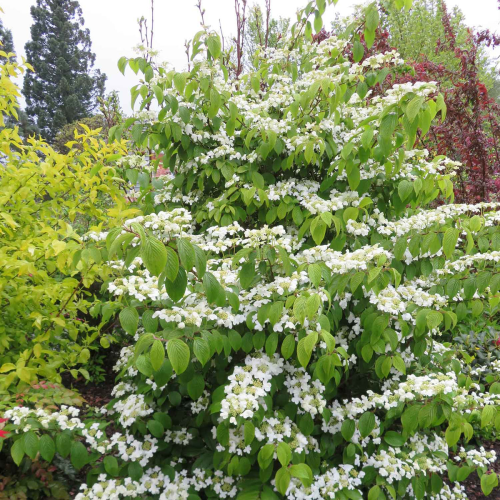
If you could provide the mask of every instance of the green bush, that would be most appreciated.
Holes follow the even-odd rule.
[[[375,7],[367,7],[363,24],[341,38],[312,41],[312,32],[321,30],[325,1],[317,0],[304,10],[281,47],[255,54],[255,71],[235,80],[221,64],[221,42],[214,32],[199,32],[192,41],[192,70],[181,73],[151,66],[145,59],[121,59],[118,66],[143,73],[144,79],[133,91],[134,100],[141,97],[141,113],[110,132],[115,138],[128,127],[138,147],[153,149],[173,173],[153,180],[141,162],[131,161],[126,175],[134,186],[141,175],[141,190],[135,203],[145,214],[129,219],[106,235],[107,256],[116,274],[108,289],[115,299],[96,306],[95,313],[119,309],[119,323],[129,338],[115,367],[119,379],[108,407],[81,419],[72,407],[49,413],[24,407],[6,411],[4,451],[21,467],[29,459],[50,462],[57,456],[68,457],[75,469],[88,472],[77,499],[137,497],[166,499],[237,498],[241,500],[303,499],[468,498],[460,483],[477,471],[486,495],[498,484],[497,475],[489,470],[496,453],[479,448],[481,437],[495,438],[500,425],[498,384],[483,378],[458,351],[454,338],[472,318],[492,324],[498,316],[500,300],[500,240],[498,204],[453,205],[453,162],[413,149],[417,132],[425,134],[433,119],[444,118],[447,110],[432,84],[395,86],[380,98],[367,100],[368,92],[401,62],[396,54],[379,54],[360,64],[344,57],[347,41],[354,42],[358,62],[360,31],[369,45],[379,21]],[[148,108],[154,99],[160,108],[157,118]],[[68,442],[57,442],[61,430]]]
[[[97,133],[84,126],[84,132],[76,135],[73,145],[78,144],[65,155],[57,153],[46,143],[33,137],[23,142],[16,129],[4,125],[4,119],[9,116],[17,117],[17,99],[20,93],[10,78],[17,76],[25,68],[7,58],[2,63],[0,86],[2,96],[0,141],[2,145],[2,164],[0,178],[0,394],[22,389],[40,379],[59,381],[61,372],[70,370],[75,378],[80,374],[87,377],[87,371],[81,365],[87,362],[102,325],[99,318],[93,320],[90,313],[100,287],[111,275],[104,243],[93,239],[91,235],[117,225],[137,211],[127,206],[120,187],[124,182],[115,175],[114,162],[127,152],[124,145],[117,142],[110,144],[96,138]]]

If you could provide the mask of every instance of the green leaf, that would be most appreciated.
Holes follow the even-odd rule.
[[[159,421],[154,419],[147,421],[147,428],[151,434],[155,437],[159,439],[163,437],[164,433],[164,428],[163,424]]]
[[[65,458],[69,455],[71,448],[71,438],[67,433],[63,432],[56,435],[56,449],[58,454]]]
[[[218,281],[212,273],[206,272],[203,278],[203,285],[207,299],[208,303],[214,303],[220,306],[225,305],[225,295],[224,290]]]
[[[498,477],[496,473],[492,471],[491,472],[483,474],[481,477],[481,488],[483,492],[485,495],[489,495],[492,491],[494,488],[498,486]]]
[[[315,219],[311,225],[311,234],[313,238],[313,239],[317,245],[320,245],[324,238],[326,233],[326,230],[327,226],[324,221],[318,218],[316,219]]]
[[[176,278],[179,270],[179,260],[177,254],[171,247],[167,246],[166,248],[167,254],[167,260],[166,265],[164,270],[166,278],[173,282]]]
[[[441,324],[443,320],[443,316],[440,312],[436,311],[430,311],[427,315],[427,325],[429,329],[433,329],[440,325]]]
[[[265,344],[265,351],[268,356],[271,357],[276,351],[278,343],[278,335],[276,332],[272,332],[267,338]]]
[[[117,63],[119,71],[124,75],[128,60],[125,56],[122,56],[118,61],[118,63]]]
[[[221,42],[219,36],[215,34],[211,35],[207,38],[206,43],[208,49],[211,55],[214,59],[218,58],[221,52]]]
[[[277,472],[275,478],[276,489],[283,495],[285,494],[288,488],[291,478],[291,474],[287,467],[281,467]]]
[[[291,476],[299,479],[305,487],[310,487],[313,481],[313,474],[311,468],[307,464],[301,463],[300,464],[292,465],[289,469]]]
[[[404,202],[413,192],[413,184],[406,180],[404,180],[399,183],[398,188],[398,192],[400,199]]]
[[[370,283],[376,279],[380,273],[382,269],[381,267],[377,267],[370,269],[370,270],[368,274],[368,283]]]
[[[146,332],[150,333],[154,333],[157,331],[158,325],[158,318],[153,318],[154,313],[155,311],[151,309],[147,309],[149,310],[144,311],[141,318],[142,325],[144,326]]]
[[[408,119],[412,123],[418,114],[424,102],[424,97],[419,96],[415,96],[407,105],[405,113],[408,118]]]
[[[167,342],[167,351],[168,357],[171,363],[173,368],[178,375],[184,372],[188,366],[190,361],[190,350],[187,344],[183,341],[179,339],[172,339]]]
[[[55,455],[55,444],[51,436],[47,434],[43,434],[39,440],[39,449],[41,457],[46,461],[50,463]]]
[[[193,344],[193,351],[195,356],[200,362],[203,366],[207,363],[210,358],[210,350],[208,342],[204,339],[200,337],[195,337]]]
[[[271,462],[272,461],[275,450],[275,448],[273,444],[267,444],[260,449],[257,459],[258,459],[259,467],[262,469],[267,469]]]
[[[293,334],[288,334],[285,338],[282,343],[281,349],[281,353],[283,357],[285,360],[289,359],[292,355],[295,349],[295,338]]]
[[[400,373],[405,374],[406,374],[406,366],[403,359],[398,355],[397,355],[393,357],[393,361],[392,363],[395,369],[399,371]]]
[[[391,446],[398,447],[399,447],[403,446],[406,440],[400,433],[393,431],[388,431],[384,436],[384,441]]]
[[[83,443],[78,441],[79,442],[73,442],[71,446],[71,452],[70,456],[71,462],[75,469],[79,470],[84,467],[88,463],[88,459],[89,459],[87,450]]]
[[[354,191],[355,190],[357,189],[359,185],[361,180],[359,167],[354,165],[347,173],[348,182],[350,189]]]
[[[322,275],[321,266],[318,264],[310,264],[308,267],[308,272],[309,278],[315,287],[318,287],[321,281]]]
[[[183,73],[176,73],[173,78],[173,82],[175,87],[180,94],[183,95],[185,86],[186,84],[186,75]]]
[[[24,441],[22,437],[21,438],[16,440],[12,446],[10,452],[11,450],[11,456],[15,464],[18,466],[20,465],[25,453],[24,446]]]
[[[359,429],[362,437],[365,438],[371,433],[374,428],[376,423],[374,414],[368,411],[360,417],[359,422]]]
[[[310,360],[313,349],[317,341],[318,336],[317,332],[312,332],[305,337],[300,340],[297,346],[297,358],[300,364],[305,368],[308,364]]]
[[[119,472],[119,467],[117,459],[113,456],[109,455],[104,457],[103,461],[104,467],[106,472],[113,477],[114,477],[118,476]]]
[[[134,481],[138,481],[142,478],[143,474],[143,470],[141,466],[138,462],[130,462],[127,469],[128,470],[128,474]]]
[[[141,256],[145,266],[150,273],[155,276],[159,276],[165,267],[167,260],[167,251],[164,245],[161,241],[154,237],[148,236],[141,246]]]
[[[120,325],[129,335],[134,336],[137,332],[139,321],[139,315],[136,309],[132,307],[126,307],[120,311],[119,315]]]
[[[314,28],[315,32],[318,33],[320,32],[323,26],[323,22],[322,17],[319,11],[317,10],[315,11]]]
[[[383,493],[381,489],[378,485],[375,485],[369,490],[368,495],[368,500],[379,500],[379,497],[384,494]]]
[[[207,260],[206,257],[205,253],[201,248],[196,245],[193,245],[195,252],[195,265],[198,276],[198,278],[202,279],[206,271]]]
[[[341,434],[343,438],[347,441],[351,441],[350,440],[354,434],[356,426],[354,420],[350,419],[345,419],[342,424],[341,429]]]
[[[376,4],[369,4],[366,10],[365,27],[370,31],[374,31],[377,29],[379,22],[380,19]]]
[[[253,441],[255,436],[255,428],[254,424],[250,421],[245,421],[244,428],[244,442],[245,446],[249,446]]]
[[[492,422],[496,412],[495,406],[487,404],[489,405],[484,406],[484,407],[481,413],[481,428],[485,427]]]
[[[192,244],[186,239],[181,238],[177,240],[177,247],[179,254],[181,262],[186,271],[190,271],[194,267],[195,263],[195,250]]]
[[[194,400],[196,400],[201,397],[205,388],[205,381],[202,375],[198,373],[188,382],[187,386],[187,390],[190,397]]]
[[[186,272],[183,268],[179,268],[176,277],[174,281],[167,279],[165,281],[165,286],[167,293],[171,299],[175,302],[181,300],[184,296],[186,291],[187,285],[187,276]]]
[[[255,266],[254,262],[249,262],[244,264],[243,264],[239,273],[239,278],[240,284],[243,289],[248,289],[254,280],[256,275]]]
[[[445,233],[443,239],[443,252],[448,259],[453,255],[459,235],[458,229],[454,228],[449,228]]]
[[[401,418],[401,421],[403,425],[404,430],[408,433],[413,433],[418,427],[419,423],[418,419],[420,408],[420,406],[416,405],[412,405],[406,409]]]
[[[356,273],[351,277],[350,282],[350,287],[352,292],[354,293],[359,286],[363,283],[365,275],[365,273],[360,271]]]
[[[461,434],[461,432],[460,428],[452,427],[451,425],[446,429],[445,434],[445,438],[448,445],[448,446],[452,446],[456,444],[460,438]]]
[[[278,443],[277,452],[278,459],[281,464],[283,467],[287,467],[292,457],[292,453],[290,447],[287,443],[283,442]]]
[[[158,371],[162,365],[165,357],[165,352],[162,340],[155,339],[153,343],[151,349],[150,354],[150,358],[152,366],[155,371]]]
[[[364,52],[364,46],[357,40],[355,40],[353,46],[353,58],[354,62],[359,62],[363,58]]]
[[[38,453],[39,449],[39,443],[38,436],[32,431],[28,431],[30,432],[25,433],[23,437],[24,441],[24,450],[27,455],[33,460],[35,459]]]

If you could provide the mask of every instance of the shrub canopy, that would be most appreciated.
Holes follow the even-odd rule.
[[[141,114],[125,123],[137,144],[151,148],[172,174],[151,180],[147,166],[133,157],[123,162],[128,180],[142,187],[136,202],[144,212],[105,234],[108,259],[118,275],[107,286],[114,299],[101,307],[120,307],[119,320],[129,339],[115,368],[119,379],[103,417],[81,421],[72,407],[49,415],[17,408],[5,413],[16,433],[28,418],[44,422],[35,439],[47,429],[82,438],[85,446],[54,445],[78,468],[94,463],[77,498],[140,497],[167,499],[189,498],[298,499],[467,498],[459,482],[477,469],[485,493],[498,484],[496,473],[485,473],[495,454],[471,446],[472,437],[493,433],[500,425],[497,365],[487,374],[452,342],[457,326],[472,317],[493,320],[500,304],[498,204],[453,205],[453,162],[413,148],[418,131],[425,134],[433,120],[446,117],[444,102],[432,83],[396,85],[380,97],[370,99],[370,90],[402,63],[396,53],[379,54],[363,61],[357,26],[343,37],[314,42],[309,17],[314,16],[314,30],[319,33],[325,1],[307,7],[282,47],[256,53],[255,71],[235,80],[220,63],[221,45],[217,34],[201,31],[192,42],[194,68],[181,73],[150,65],[146,59],[121,59],[119,65],[145,75],[132,96],[141,99]],[[379,15],[373,6],[365,11],[364,38],[373,41]],[[11,454],[19,462],[34,450],[17,433]],[[354,61],[345,57],[348,42],[354,42]],[[113,420],[116,431],[110,438],[102,430]],[[158,115],[148,109],[154,99],[160,107]],[[111,136],[119,137],[124,127],[114,127]]]

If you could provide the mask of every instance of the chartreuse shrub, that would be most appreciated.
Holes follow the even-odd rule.
[[[136,202],[145,211],[105,234],[108,257],[116,274],[107,286],[114,299],[100,307],[119,309],[119,321],[129,338],[115,367],[118,377],[111,403],[93,418],[81,419],[73,408],[63,407],[60,412],[17,407],[6,412],[4,449],[21,468],[26,460],[48,461],[67,456],[75,468],[88,471],[77,499],[115,498],[272,500],[277,499],[467,499],[460,482],[477,473],[486,494],[498,484],[497,475],[489,470],[497,455],[481,447],[483,437],[495,440],[500,424],[500,367],[495,363],[484,373],[454,341],[459,326],[473,318],[492,324],[499,315],[500,212],[498,204],[453,205],[453,162],[413,148],[417,135],[425,134],[434,120],[445,119],[446,109],[433,84],[399,85],[372,99],[369,91],[402,63],[396,53],[379,54],[364,61],[360,32],[370,47],[378,21],[375,6],[366,8],[364,25],[354,26],[344,37],[313,40],[312,32],[321,30],[325,1],[315,0],[302,13],[282,47],[255,53],[255,71],[235,80],[221,62],[221,42],[214,32],[202,32],[193,37],[191,70],[180,73],[148,64],[145,59],[121,59],[119,64],[145,76],[132,93],[143,110],[127,123],[138,146],[150,148],[172,173],[150,182],[147,164],[135,156],[123,162],[127,177],[143,186]],[[121,125],[110,132],[117,137],[125,130]],[[345,56],[354,47],[354,62]]]
[[[100,318],[88,323],[89,311],[95,301],[94,295],[110,274],[104,244],[82,236],[90,229],[102,230],[103,226],[120,224],[122,218],[130,217],[135,211],[126,206],[120,191],[121,180],[115,177],[113,163],[125,153],[124,144],[108,144],[96,139],[97,131],[88,130],[74,138],[80,145],[65,155],[57,153],[46,143],[33,137],[23,142],[16,128],[5,127],[4,120],[9,116],[17,117],[19,91],[11,79],[30,67],[19,65],[2,52],[2,64],[0,68],[0,133],[1,153],[0,184],[0,395],[22,390],[38,380],[60,381],[60,373],[70,370],[74,377],[88,374],[82,364],[89,360],[90,350],[99,335]]]

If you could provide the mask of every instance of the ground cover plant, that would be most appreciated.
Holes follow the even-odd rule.
[[[454,204],[453,179],[457,163],[414,148],[418,136],[446,117],[446,104],[432,82],[396,84],[378,97],[369,97],[373,88],[404,63],[394,50],[364,58],[364,44],[372,45],[380,16],[374,4],[366,8],[363,19],[341,36],[319,36],[327,1],[310,2],[279,47],[257,51],[251,73],[236,75],[222,65],[221,42],[216,32],[202,31],[191,41],[190,71],[177,73],[146,58],[120,59],[119,68],[142,75],[131,96],[142,108],[137,116],[110,130],[110,141],[129,131],[137,146],[154,151],[154,161],[134,155],[117,160],[130,187],[140,184],[127,209],[142,210],[106,231],[95,230],[88,235],[105,260],[109,275],[99,302],[92,305],[92,316],[110,318],[116,310],[123,337],[112,401],[104,408],[80,410],[71,402],[53,407],[28,403],[7,409],[2,415],[2,458],[9,475],[3,491],[31,498],[67,498],[72,485],[78,484],[77,499],[116,498],[190,499],[233,498],[244,500],[303,499],[468,498],[460,482],[477,473],[485,495],[499,484],[490,466],[497,457],[482,441],[495,441],[500,424],[500,364],[495,358],[486,366],[477,361],[464,335],[473,321],[493,336],[500,308],[500,216],[498,203]],[[171,172],[157,178],[151,174],[160,165]]]

